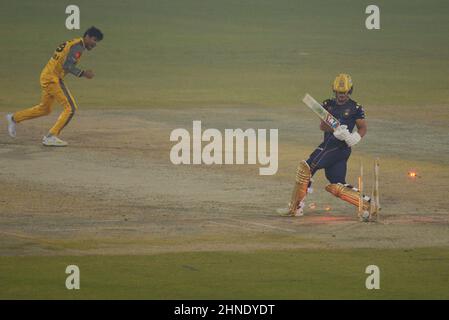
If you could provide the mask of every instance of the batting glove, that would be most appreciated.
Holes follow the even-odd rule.
[[[346,144],[350,147],[354,146],[356,144],[361,140],[361,136],[360,135],[358,132],[352,132],[354,133],[350,133],[348,137],[345,140]]]
[[[335,129],[333,133],[333,135],[339,140],[344,141],[349,137],[351,133],[348,131],[347,126],[348,125],[341,125]]]

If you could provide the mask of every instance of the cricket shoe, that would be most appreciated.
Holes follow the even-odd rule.
[[[292,212],[290,209],[290,205],[286,208],[277,209],[277,213],[281,215],[281,216],[288,217],[303,216],[304,214],[305,201],[301,201],[296,210]]]
[[[16,123],[13,118],[13,114],[9,113],[11,114],[7,114],[6,117],[8,125],[8,132],[11,137],[14,138],[16,137]]]
[[[56,136],[51,135],[53,136],[44,136],[42,142],[42,143],[44,146],[61,147],[67,146],[67,142],[63,141]]]
[[[303,199],[299,204],[295,212],[295,216],[303,216],[304,214],[305,201]]]

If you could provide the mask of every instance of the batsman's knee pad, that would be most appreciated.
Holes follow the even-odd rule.
[[[309,185],[311,178],[311,170],[309,166],[305,160],[304,160],[299,163],[296,171],[295,184],[289,206],[290,213],[294,213],[297,209],[300,203],[306,196]]]
[[[336,184],[330,184],[325,187],[326,191],[330,192],[335,196],[355,206],[359,206],[360,192],[358,189],[351,186],[347,184],[338,183]],[[363,210],[369,210],[370,206],[370,198],[366,196],[363,196]]]

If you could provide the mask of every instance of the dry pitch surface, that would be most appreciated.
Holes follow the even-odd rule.
[[[62,136],[71,144],[66,148],[46,148],[40,145],[40,138],[52,124],[60,110],[56,110],[51,116],[24,123],[18,127],[18,137],[14,140],[6,135],[4,113],[0,114],[2,133],[0,137],[0,255],[146,254],[166,252],[213,250],[243,251],[261,249],[308,248],[405,248],[449,245],[448,186],[449,140],[444,123],[424,121],[413,128],[407,123],[371,119],[369,133],[362,145],[355,147],[349,165],[347,182],[355,182],[360,159],[364,161],[367,188],[371,185],[373,157],[379,156],[381,160],[380,190],[383,209],[379,223],[359,223],[355,217],[355,208],[333,197],[324,190],[326,182],[322,171],[315,176],[314,193],[310,195],[308,203],[316,203],[316,209],[307,209],[305,217],[295,218],[278,217],[276,209],[285,206],[289,199],[296,163],[306,157],[320,141],[321,135],[317,128],[318,122],[312,115],[294,108],[271,109],[246,106],[239,108],[146,109],[80,110]],[[171,130],[182,127],[192,131],[192,119],[203,120],[203,129],[210,128],[275,128],[279,128],[279,170],[276,176],[258,176],[258,165],[207,166],[203,165],[173,165],[169,158]],[[415,168],[420,176],[412,181],[407,176],[407,171]]]

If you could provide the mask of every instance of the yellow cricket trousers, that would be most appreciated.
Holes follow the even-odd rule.
[[[54,126],[49,131],[50,134],[58,136],[63,128],[70,122],[77,109],[77,106],[74,99],[61,78],[58,82],[41,82],[42,95],[40,104],[30,108],[14,113],[13,117],[15,122],[19,123],[25,120],[33,119],[41,116],[48,115],[52,110],[52,106],[55,100],[62,105],[64,109]]]

